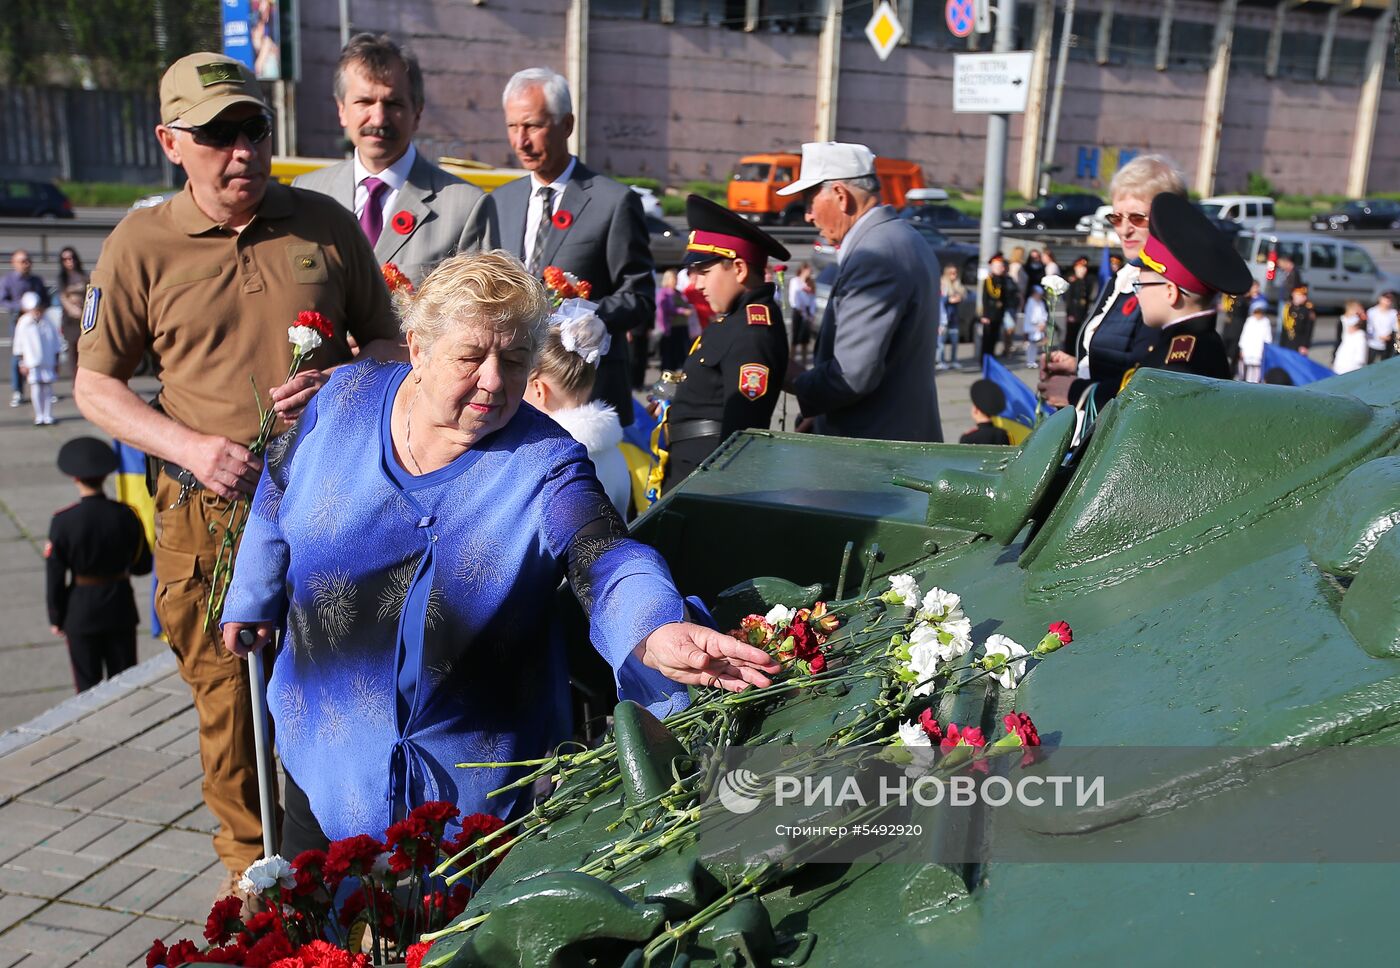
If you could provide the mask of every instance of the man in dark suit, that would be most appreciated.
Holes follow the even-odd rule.
[[[415,56],[386,37],[362,32],[351,39],[342,52],[335,74],[335,96],[340,122],[356,148],[353,158],[297,177],[292,184],[329,195],[357,216],[380,265],[391,262],[416,285],[441,261],[452,255],[496,248],[498,237],[492,200],[480,189],[447,172],[419,153],[412,142],[424,105],[422,74]]]
[[[786,388],[797,396],[806,426],[821,434],[862,438],[938,442],[942,441],[935,377],[941,275],[936,254],[915,229],[881,201],[874,154],[864,145],[827,142],[804,144],[800,178],[778,194],[803,194],[809,220],[831,244],[839,245],[838,268],[820,326],[812,369],[790,375]]]
[[[528,176],[497,188],[492,194],[501,231],[501,247],[519,256],[531,273],[539,277],[548,266],[556,266],[591,284],[591,300],[598,303],[597,314],[613,336],[611,350],[601,362],[592,398],[613,405],[623,426],[633,422],[626,333],[650,326],[655,314],[654,269],[639,197],[627,187],[593,171],[570,153],[567,142],[575,124],[567,80],[549,69],[533,68],[515,74],[504,89],[503,106],[510,143]],[[634,350],[646,353],[644,342]]]

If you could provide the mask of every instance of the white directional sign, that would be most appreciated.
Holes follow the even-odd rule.
[[[955,54],[954,112],[959,113],[987,113],[1000,114],[1023,113],[1026,109],[1033,54],[1029,52]]]
[[[866,36],[877,54],[882,61],[886,60],[905,34],[905,30],[888,0],[882,0],[877,5],[872,16],[865,29]]]

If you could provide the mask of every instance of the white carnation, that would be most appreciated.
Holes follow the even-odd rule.
[[[916,616],[922,621],[942,622],[963,618],[960,595],[935,587],[924,595]]]
[[[901,745],[908,747],[931,747],[931,740],[928,734],[917,721],[908,720],[898,723],[898,735]]]
[[[991,635],[983,647],[987,658],[1002,657],[1007,661],[993,675],[1004,689],[1014,689],[1025,674],[1025,658],[1028,654],[1027,650],[1007,636],[999,634]]]
[[[786,626],[790,624],[795,614],[795,610],[779,604],[772,607],[764,617],[764,621],[776,628],[780,626]]]
[[[302,355],[308,354],[322,345],[322,339],[319,333],[314,328],[307,326],[290,326],[288,330],[288,338],[298,353]]]
[[[965,616],[955,619],[937,623],[936,627],[939,632],[939,656],[942,661],[947,662],[966,654],[972,648],[971,623]]]
[[[295,870],[290,863],[278,854],[271,857],[258,860],[248,867],[239,882],[239,889],[246,894],[259,895],[276,886],[287,889],[295,886]]]
[[[900,574],[889,578],[891,589],[888,600],[895,604],[902,604],[912,609],[919,602],[921,595],[920,589],[910,574]]]
[[[1065,279],[1058,275],[1046,275],[1042,279],[1040,284],[1046,295],[1053,299],[1057,299],[1063,295],[1067,290],[1069,285]]]
[[[908,648],[910,655],[908,665],[910,670],[916,677],[916,683],[912,695],[921,696],[932,694],[934,687],[933,679],[937,672],[940,661],[940,643],[937,629],[927,624],[920,624],[912,631]]]

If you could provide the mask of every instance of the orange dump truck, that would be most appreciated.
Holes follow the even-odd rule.
[[[800,198],[778,196],[776,192],[796,180],[801,160],[800,155],[789,153],[752,154],[741,158],[734,174],[728,184],[727,203],[730,209],[759,224],[797,225],[803,223],[803,204]],[[903,208],[906,192],[911,189],[926,187],[919,164],[905,160],[876,157],[876,173],[881,183],[883,202]]]

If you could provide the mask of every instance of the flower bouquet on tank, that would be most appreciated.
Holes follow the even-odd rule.
[[[206,922],[203,948],[188,939],[167,946],[157,939],[145,958],[148,968],[204,963],[236,964],[248,968],[356,968],[405,962],[411,967],[419,965],[429,945],[418,940],[422,934],[440,929],[463,911],[476,888],[494,868],[500,856],[479,865],[477,877],[447,882],[431,873],[447,856],[471,855],[471,845],[502,827],[502,821],[488,814],[474,814],[461,819],[454,805],[438,801],[422,804],[388,829],[383,840],[362,834],[331,843],[327,851],[308,850],[289,861],[277,855],[256,862],[247,869],[238,887],[246,895],[259,899],[264,909],[248,915],[240,897],[223,898],[215,903]]]

